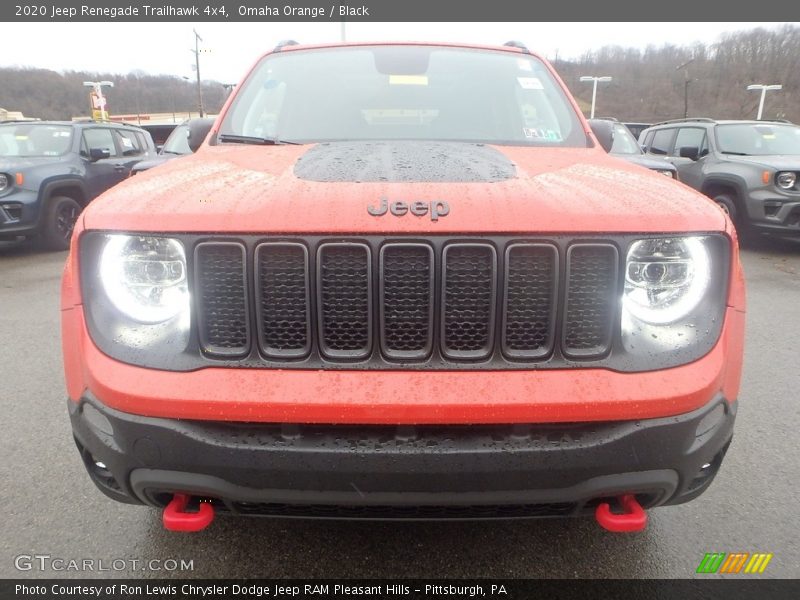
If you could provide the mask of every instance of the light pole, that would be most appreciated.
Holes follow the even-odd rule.
[[[675,68],[677,70],[684,69],[684,118],[688,118],[688,92],[690,81],[688,70],[687,66],[695,61],[694,57]]]
[[[756,120],[761,120],[762,118],[764,102],[765,102],[765,96],[767,91],[776,91],[782,89],[782,85],[778,84],[774,85],[754,84],[747,86],[747,90],[760,90],[761,93],[758,111]]]
[[[593,82],[592,100],[591,109],[591,113],[590,118],[594,118],[595,114],[596,95],[598,82],[603,82],[603,83],[612,81],[613,78],[609,76],[581,76],[580,79],[581,82]]]
[[[201,51],[199,47],[199,42],[203,41],[195,29],[193,31],[195,38],[195,48],[189,50],[195,54],[195,62],[196,80],[198,100],[199,117],[204,117],[203,101],[202,96],[201,79],[199,63],[199,55]]]
[[[102,87],[114,87],[114,83],[110,81],[83,81],[83,87],[92,87],[94,97],[92,101],[92,106],[93,116],[94,118],[94,112],[99,109],[100,115],[100,120],[108,120],[108,114],[106,110],[106,101],[102,91]]]

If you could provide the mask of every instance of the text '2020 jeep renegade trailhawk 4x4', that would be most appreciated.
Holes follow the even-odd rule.
[[[605,155],[555,71],[545,61],[520,47],[393,44],[306,47],[283,44],[257,62],[227,104],[197,154],[125,181],[88,207],[77,225],[63,281],[63,344],[71,421],[76,442],[92,480],[112,499],[164,508],[164,524],[171,529],[201,529],[219,512],[247,515],[390,518],[534,517],[592,514],[609,530],[640,529],[649,507],[686,502],[704,492],[717,472],[731,439],[741,369],[745,298],[735,234],[729,219],[709,200],[670,179]]]

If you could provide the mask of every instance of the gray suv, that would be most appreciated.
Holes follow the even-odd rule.
[[[56,250],[67,249],[75,222],[86,204],[100,194],[129,176],[132,167],[139,161],[155,156],[156,151],[150,134],[140,128],[105,122],[78,122],[27,121],[0,123],[0,240],[40,236],[46,247]]]
[[[730,215],[740,233],[760,232],[800,236],[800,127],[785,121],[712,120],[699,118],[663,122],[644,130],[640,136],[639,142],[647,154],[664,158],[676,166],[680,181],[706,194]]]

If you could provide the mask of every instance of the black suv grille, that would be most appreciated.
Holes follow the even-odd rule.
[[[438,238],[425,241],[381,238],[337,240],[310,238],[267,241],[205,241],[196,246],[194,256],[196,314],[201,348],[211,358],[307,367],[359,363],[373,368],[407,366],[411,368],[469,367],[498,360],[512,367],[552,360],[601,359],[611,350],[620,288],[617,247],[607,242],[516,240]]]

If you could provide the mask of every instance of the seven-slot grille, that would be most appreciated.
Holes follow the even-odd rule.
[[[497,358],[517,364],[540,362],[558,353],[568,359],[604,358],[611,349],[619,288],[617,247],[609,243],[574,243],[562,245],[535,241],[488,242],[450,239],[437,243],[396,240],[302,242],[298,239],[262,242],[249,251],[245,244],[232,241],[199,243],[194,252],[195,299],[200,345],[207,356],[231,360],[252,357],[251,340],[256,340],[260,356],[267,361],[291,365],[309,359],[324,363],[374,362],[419,365],[434,362],[440,367],[481,362]]]

